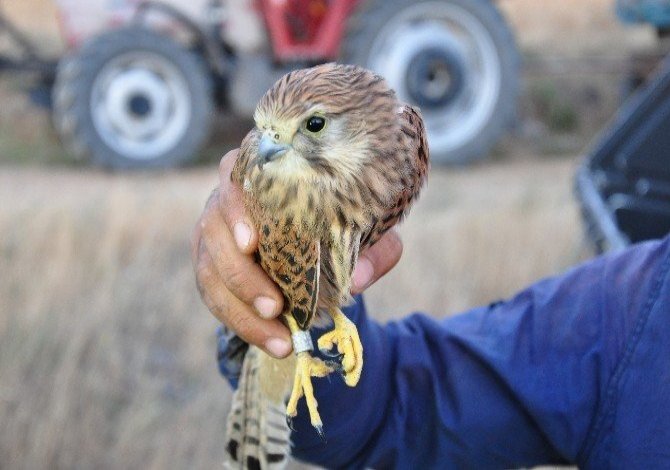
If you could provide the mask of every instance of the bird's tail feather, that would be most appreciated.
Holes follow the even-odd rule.
[[[227,436],[225,468],[236,469],[265,469],[278,470],[286,466],[290,449],[290,429],[286,420],[284,400],[286,396],[286,387],[291,384],[290,370],[295,371],[294,361],[290,359],[280,361],[272,359],[257,348],[250,347],[245,357],[238,388],[234,395],[231,409],[227,423]]]

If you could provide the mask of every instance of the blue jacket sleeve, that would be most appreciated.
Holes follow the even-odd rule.
[[[367,318],[361,297],[345,313],[357,323],[364,348],[364,370],[358,386],[350,389],[339,378],[315,380],[315,390],[328,441],[325,445],[309,426],[307,410],[302,402],[292,437],[295,457],[330,468],[507,468],[555,463],[576,463],[585,468],[618,468],[628,459],[637,469],[642,461],[650,464],[645,468],[657,468],[661,459],[670,469],[670,408],[667,404],[670,397],[670,304],[670,252],[668,240],[635,246],[627,251],[593,260],[560,276],[539,282],[510,299],[440,321],[420,314],[383,326]],[[657,424],[646,435],[639,413]]]

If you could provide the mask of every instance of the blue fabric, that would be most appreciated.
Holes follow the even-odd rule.
[[[670,0],[617,0],[616,5],[616,11],[620,20],[626,23],[635,23],[646,22],[658,28],[667,28],[670,24]]]
[[[633,246],[626,251],[596,259],[559,276],[536,283],[509,300],[440,321],[418,313],[383,327],[367,317],[361,297],[345,313],[357,323],[364,347],[364,370],[357,388],[348,388],[340,378],[313,380],[327,438],[325,446],[311,428],[303,399],[292,437],[295,457],[330,468],[507,468],[554,463],[574,463],[583,468],[670,468],[670,240]]]
[[[244,355],[248,348],[247,344],[231,330],[222,324],[216,331],[217,347],[217,361],[221,375],[226,378],[233,389],[237,389],[242,368]]]

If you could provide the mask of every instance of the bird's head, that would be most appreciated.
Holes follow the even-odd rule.
[[[250,165],[277,178],[304,181],[332,180],[354,175],[374,158],[381,157],[397,148],[399,127],[397,113],[398,104],[394,93],[382,78],[369,71],[356,66],[332,64],[291,72],[280,79],[261,99],[254,115],[256,127],[251,134],[249,143],[252,147]]]

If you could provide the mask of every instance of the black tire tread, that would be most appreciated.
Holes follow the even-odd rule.
[[[507,78],[504,91],[497,105],[492,118],[478,136],[460,149],[457,155],[442,155],[431,148],[431,160],[438,164],[468,164],[486,157],[493,146],[506,131],[513,127],[517,119],[517,108],[520,92],[520,81],[521,57],[513,34],[501,12],[490,0],[442,0],[451,3],[456,3],[474,13],[478,18],[487,17],[487,25],[496,25],[494,39],[498,39],[496,45],[507,54],[506,60],[501,56],[502,69],[507,68]],[[367,54],[368,49],[372,43],[372,37],[396,12],[407,6],[417,3],[413,0],[365,0],[348,22],[341,54],[344,60],[364,66],[362,56]]]
[[[142,27],[130,26],[104,33],[85,43],[81,48],[66,55],[59,63],[53,90],[53,110],[52,117],[54,125],[68,151],[77,159],[89,159],[96,165],[116,169],[162,168],[181,165],[189,161],[208,138],[214,107],[212,94],[213,87],[210,73],[203,59],[166,35]],[[90,91],[96,76],[107,62],[119,54],[134,50],[146,50],[162,55],[183,71],[193,99],[192,107],[194,111],[189,128],[182,139],[170,150],[158,158],[143,160],[132,159],[119,154],[105,144],[94,129],[89,110]]]

